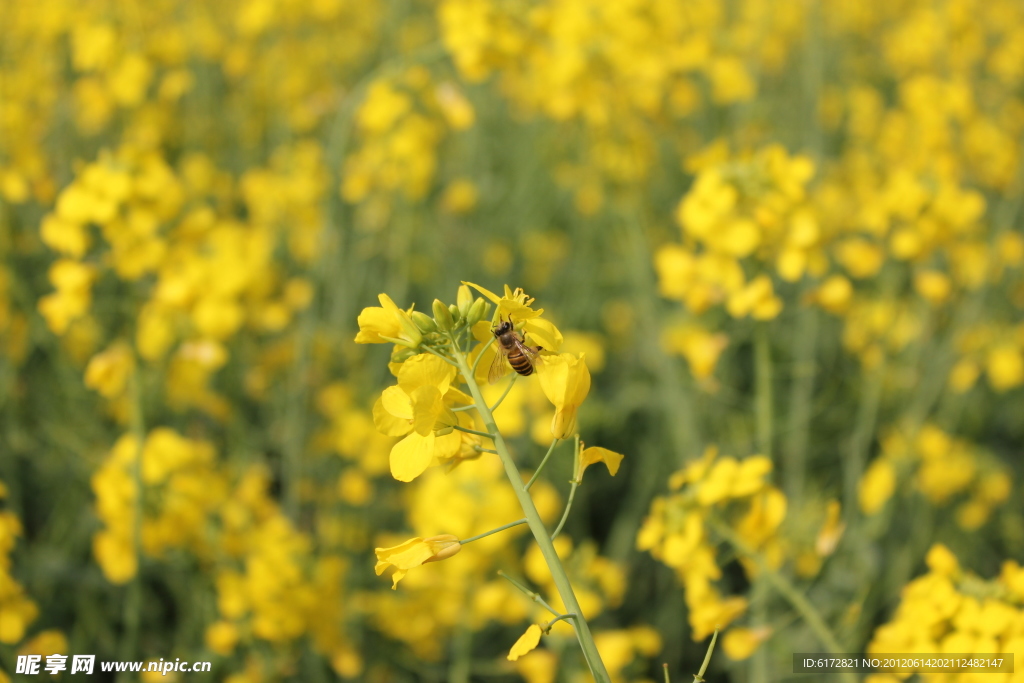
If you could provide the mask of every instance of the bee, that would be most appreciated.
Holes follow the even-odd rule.
[[[498,342],[498,350],[488,374],[488,380],[492,384],[502,378],[510,369],[514,369],[519,375],[528,376],[532,374],[536,365],[540,362],[539,352],[543,349],[539,346],[531,347],[526,345],[521,337],[515,330],[511,321],[502,321],[498,327],[492,330]]]

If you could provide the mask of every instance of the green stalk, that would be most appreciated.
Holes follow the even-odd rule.
[[[132,474],[136,490],[136,498],[134,502],[133,537],[133,550],[136,556],[136,573],[129,586],[124,604],[125,637],[122,644],[120,656],[122,660],[130,660],[135,658],[140,637],[142,602],[142,569],[143,565],[142,526],[144,511],[144,484],[142,475],[144,444],[146,437],[145,419],[143,411],[143,390],[140,364],[140,360],[136,358],[134,371],[129,384],[133,406],[131,419],[132,433],[136,441],[135,457]],[[127,680],[127,677],[118,677],[119,680]]]
[[[773,418],[772,377],[773,373],[767,324],[763,323],[757,325],[755,337],[755,413],[757,444],[761,453],[767,457],[772,458],[772,444],[773,436],[772,432]]]
[[[528,521],[524,518],[495,528],[483,533],[473,536],[469,538],[460,540],[460,544],[464,545],[499,532],[525,523]]]
[[[758,448],[765,456],[772,458],[773,426],[773,411],[772,378],[773,372],[768,324],[763,322],[757,324],[755,332],[755,417]],[[768,621],[766,586],[762,575],[754,579],[753,587],[752,626],[757,627],[766,625]],[[768,664],[766,648],[758,648],[751,657],[748,667],[748,678],[754,683],[765,683],[768,679]]]
[[[819,312],[812,307],[806,307],[800,313],[793,340],[794,358],[788,416],[787,433],[782,454],[783,468],[783,488],[795,510],[800,508],[805,483],[812,405],[816,371],[815,349],[817,341],[819,322]]]
[[[523,482],[522,478],[496,425],[493,417],[461,349],[454,345],[453,353],[472,395],[487,431],[493,435],[494,444],[510,482],[523,510],[529,526],[548,566],[567,612],[577,614],[573,622],[582,651],[597,683],[610,683],[610,677],[601,659],[592,635],[568,578],[545,526]]]
[[[525,486],[528,491],[532,486],[543,469],[552,453],[559,440],[560,439],[554,438],[547,452],[531,478]]]
[[[843,650],[836,637],[812,602],[784,576],[769,566],[762,555],[751,547],[726,524],[714,516],[708,518],[708,525],[738,552],[752,560],[757,566],[760,573],[757,581],[765,581],[775,589],[799,614],[829,652],[831,654],[842,654]],[[845,683],[856,683],[858,678],[852,673],[845,673],[840,676]]]
[[[887,362],[884,358],[879,366],[865,373],[862,381],[861,394],[855,421],[855,427],[849,443],[849,453],[843,461],[843,472],[844,494],[843,506],[849,519],[853,519],[858,508],[857,492],[860,479],[865,469],[872,438],[874,434],[881,400],[884,377]]]

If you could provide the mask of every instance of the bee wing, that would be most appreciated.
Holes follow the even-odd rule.
[[[517,338],[515,341],[516,347],[529,359],[532,364],[536,365],[542,363],[540,354],[541,348],[540,346],[532,347],[526,345],[522,340]]]
[[[513,369],[507,359],[507,351],[498,343],[496,350],[495,356],[490,366],[488,374],[488,382],[493,385]]]

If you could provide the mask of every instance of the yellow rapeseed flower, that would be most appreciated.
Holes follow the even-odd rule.
[[[456,417],[448,404],[452,401],[471,402],[466,396],[452,385],[456,372],[454,367],[437,356],[420,353],[400,365],[397,385],[386,388],[374,408],[374,423],[379,431],[389,436],[402,436],[406,437],[392,447],[390,458],[391,474],[399,481],[411,481],[424,472],[435,459],[446,459],[457,455],[462,445],[462,433],[451,431],[462,416]]]
[[[424,538],[417,537],[410,539],[399,545],[389,548],[376,548],[375,553],[378,560],[375,566],[375,571],[378,576],[390,567],[394,567],[396,572],[392,575],[393,583],[392,589],[396,588],[399,581],[412,569],[426,563],[447,559],[460,551],[462,546],[458,538],[453,535],[448,534]]]
[[[556,356],[545,357],[538,374],[541,387],[548,399],[555,406],[555,413],[552,419],[551,428],[552,435],[559,439],[567,439],[577,432],[577,411],[589,392],[591,383],[591,378],[583,355],[577,357],[571,354],[561,354]]]
[[[416,348],[422,340],[422,334],[412,320],[408,311],[404,311],[395,304],[387,294],[381,293],[378,298],[382,307],[365,307],[358,317],[359,331],[355,338],[355,343],[393,343]]]

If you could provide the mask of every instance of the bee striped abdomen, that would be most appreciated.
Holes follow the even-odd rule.
[[[514,353],[510,352],[508,356],[508,360],[514,370],[519,374],[523,376],[529,376],[533,371],[533,365],[524,353],[518,352]]]

